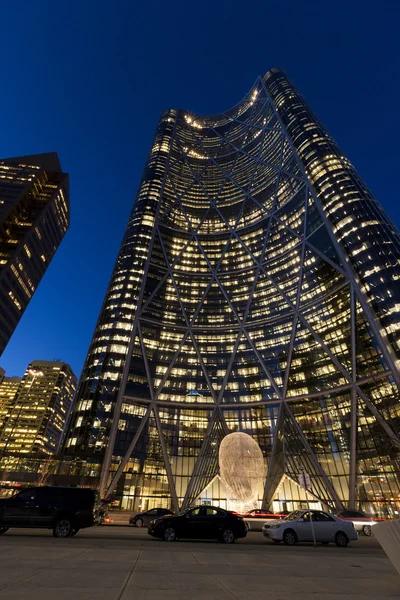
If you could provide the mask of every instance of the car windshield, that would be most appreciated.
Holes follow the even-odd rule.
[[[285,517],[284,516],[284,520],[296,520],[301,516],[302,512],[303,511],[294,511]]]

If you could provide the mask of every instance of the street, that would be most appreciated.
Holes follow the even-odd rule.
[[[371,600],[391,598],[400,598],[400,578],[375,539],[362,537],[345,549],[328,546],[299,545],[295,547],[277,546],[265,540],[259,532],[252,532],[244,539],[230,546],[215,542],[201,541],[179,541],[170,544],[150,537],[144,528],[102,526],[80,531],[75,538],[54,539],[50,530],[11,530],[0,538],[0,600],[55,600],[149,600],[177,598],[200,600],[293,600],[318,600],[322,598],[329,600]]]

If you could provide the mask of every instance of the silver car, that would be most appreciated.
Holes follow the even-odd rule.
[[[312,525],[313,527],[316,541],[325,544],[333,542],[340,547],[346,547],[350,541],[354,541],[358,539],[358,535],[352,522],[347,522],[327,512],[316,510],[298,510],[291,513],[281,521],[271,522],[266,522],[263,527],[263,535],[276,543],[283,541],[286,545],[294,545],[298,542],[313,542],[313,538]]]

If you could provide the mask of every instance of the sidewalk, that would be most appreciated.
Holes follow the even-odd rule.
[[[55,539],[48,530],[11,530],[2,536],[0,547],[0,600],[121,600],[174,600],[178,598],[196,600],[389,600],[400,599],[400,578],[382,550],[375,547],[374,540],[367,538],[344,549],[328,546],[299,545],[295,547],[278,546],[265,542],[259,533],[248,534],[253,540],[244,539],[230,546],[215,542],[185,541],[170,544],[153,538],[134,528],[93,527],[80,531],[77,536],[63,540]]]

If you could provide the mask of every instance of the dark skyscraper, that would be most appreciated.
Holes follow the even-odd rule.
[[[331,505],[356,505],[382,512],[399,509],[399,421],[400,235],[330,136],[309,110],[303,98],[283,73],[274,68],[257,81],[243,101],[227,112],[206,118],[171,109],[162,115],[83,370],[65,449],[82,477],[98,477],[104,494],[116,491],[124,508],[150,508],[169,501],[174,510],[203,496],[223,506],[227,495],[218,482],[218,447],[228,432],[239,431],[252,435],[263,451],[267,476],[258,498],[266,506],[294,508],[301,499],[296,483],[301,466],[310,473],[312,499]]]
[[[69,225],[69,198],[68,175],[63,173],[56,153],[41,154],[0,160],[0,354],[2,353],[43,276]]]

